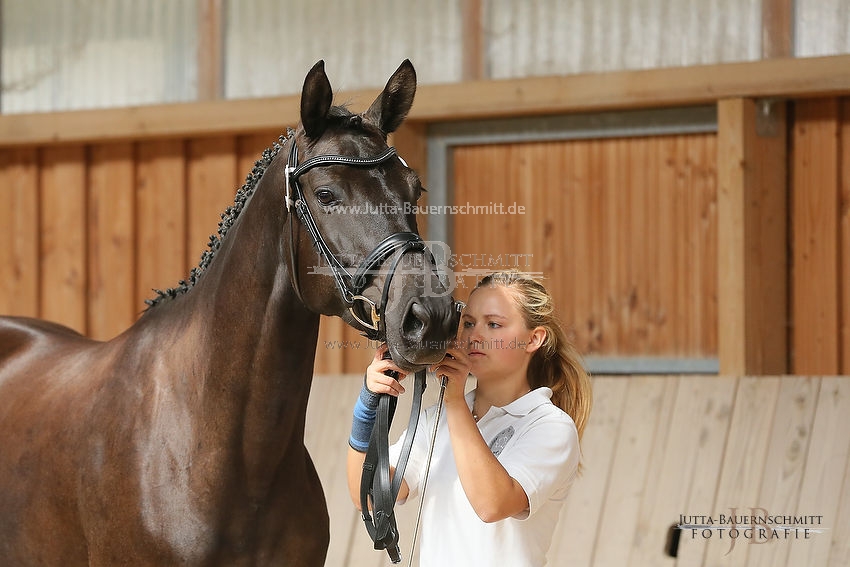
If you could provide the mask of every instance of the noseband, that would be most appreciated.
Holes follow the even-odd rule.
[[[411,232],[399,232],[392,234],[379,243],[358,267],[353,276],[337,258],[324,239],[306,202],[299,180],[300,176],[313,168],[340,165],[368,168],[382,164],[395,157],[406,166],[393,147],[388,148],[384,153],[373,158],[361,158],[338,155],[321,155],[313,157],[300,164],[294,133],[290,130],[288,134],[290,149],[286,169],[286,207],[288,213],[294,208],[297,216],[306,229],[317,251],[327,262],[341,295],[353,317],[367,330],[366,335],[371,339],[383,339],[386,331],[383,313],[387,304],[390,282],[404,254],[410,251],[429,252],[420,236]],[[387,274],[382,292],[380,306],[362,294],[370,278],[383,263],[398,250],[402,251],[395,259]],[[293,285],[297,295],[303,301],[297,276],[297,265],[295,261],[294,227],[290,217],[290,250]],[[358,302],[362,304],[369,321],[360,315],[355,307]],[[428,252],[425,256],[434,264]]]

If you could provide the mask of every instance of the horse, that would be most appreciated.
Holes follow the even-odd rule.
[[[324,565],[329,539],[329,517],[320,481],[303,441],[307,406],[321,315],[337,316],[366,335],[388,342],[394,361],[413,372],[441,360],[456,324],[451,298],[410,213],[423,188],[417,176],[387,144],[387,135],[397,129],[408,114],[417,88],[412,63],[404,61],[362,115],[332,104],[333,92],[321,60],[305,76],[300,103],[300,124],[265,152],[227,210],[200,263],[178,287],[160,291],[132,326],[110,341],[96,342],[58,324],[30,318],[0,317],[0,565],[205,565]],[[344,214],[353,205],[367,206],[371,214]]]

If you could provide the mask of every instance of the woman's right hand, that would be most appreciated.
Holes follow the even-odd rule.
[[[389,394],[395,396],[402,394],[405,390],[400,382],[408,374],[397,366],[390,358],[384,359],[384,357],[389,350],[385,342],[376,351],[373,359],[366,370],[366,386],[372,393],[379,394]],[[398,378],[396,379],[384,373],[388,371],[393,371],[398,374]]]

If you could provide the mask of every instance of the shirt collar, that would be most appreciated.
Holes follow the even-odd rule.
[[[547,403],[551,403],[551,398],[553,394],[551,389],[544,386],[533,390],[529,392],[507,405],[500,408],[499,409],[514,416],[519,417],[526,415],[539,406]],[[466,394],[466,400],[471,410],[475,397],[475,389]]]

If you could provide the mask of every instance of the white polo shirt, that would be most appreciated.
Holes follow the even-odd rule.
[[[578,434],[572,418],[551,402],[552,390],[542,386],[504,407],[492,407],[477,423],[483,437],[506,470],[524,489],[530,504],[529,510],[517,516],[487,524],[478,517],[466,497],[458,476],[445,415],[441,415],[423,505],[419,550],[421,567],[491,567],[499,565],[514,567],[539,567],[546,564],[546,556],[562,505],[576,473],[580,457]],[[421,413],[405,476],[412,497],[418,496],[424,477],[428,448],[433,428],[436,405]],[[390,449],[391,462],[396,462],[406,433]],[[465,396],[471,409],[474,398],[474,390]]]

